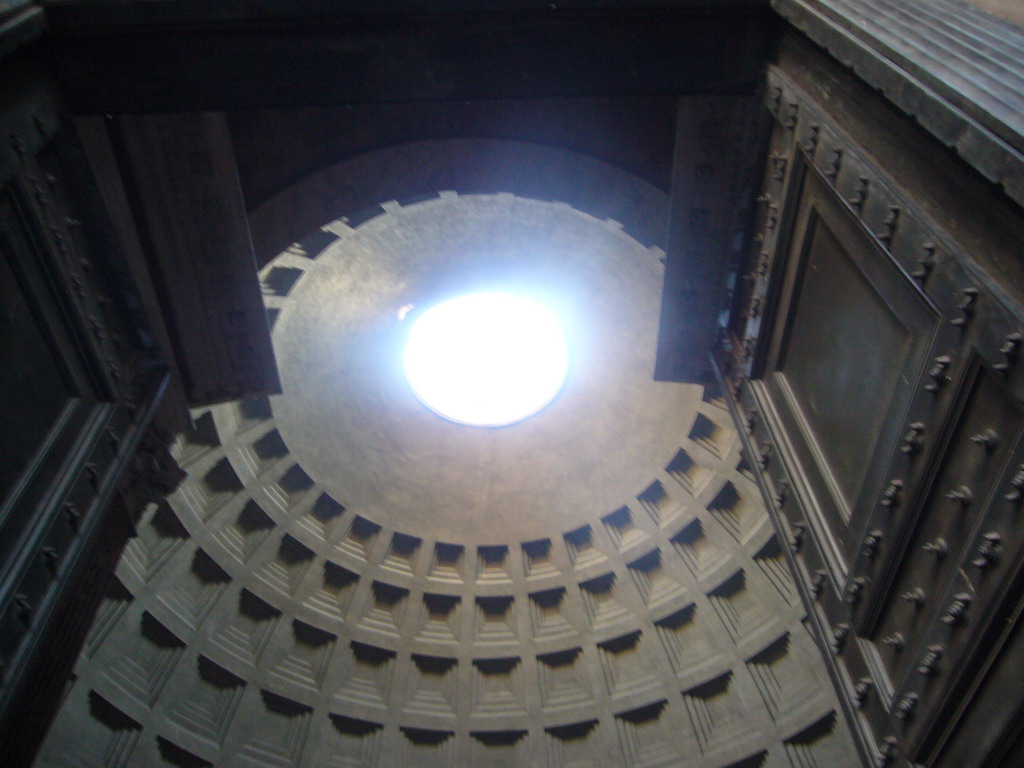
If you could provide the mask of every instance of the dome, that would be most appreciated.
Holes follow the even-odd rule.
[[[117,579],[92,628],[73,688],[37,764],[50,765],[88,744],[108,750],[97,764],[114,764],[119,750],[152,755],[153,764],[277,766],[570,766],[785,765],[811,755],[822,765],[841,765],[854,748],[836,720],[835,702],[782,554],[724,403],[695,385],[653,381],[663,255],[613,222],[565,205],[513,195],[441,193],[434,199],[385,206],[358,224],[340,218],[285,250],[260,271],[283,388],[280,395],[219,405],[194,413],[195,429],[178,440],[178,458],[190,477],[164,504],[151,506],[117,569]],[[555,400],[527,419],[496,429],[477,429],[441,417],[418,400],[400,368],[404,339],[418,310],[458,294],[500,288],[543,299],[561,317],[571,355],[565,382]]]

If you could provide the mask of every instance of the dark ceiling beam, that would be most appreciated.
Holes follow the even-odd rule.
[[[85,26],[180,23],[184,20],[202,24],[277,21],[295,19],[335,20],[374,17],[395,17],[430,14],[434,16],[496,13],[521,15],[530,13],[549,15],[571,12],[677,9],[682,10],[702,9],[719,10],[760,8],[769,6],[769,0],[555,0],[396,0],[225,0],[212,3],[207,0],[148,0],[144,2],[98,2],[94,0],[47,0],[48,12],[64,23]],[[6,3],[27,3],[31,0],[1,0],[0,8]]]
[[[650,8],[634,2],[631,7],[545,11],[479,11],[461,14],[392,12],[324,18],[236,18],[210,24],[189,4],[178,5],[180,13],[148,22],[139,6],[165,7],[165,3],[116,3],[125,13],[112,16],[107,4],[55,3],[47,7],[49,51],[73,110],[79,113],[150,112],[409,101],[572,96],[749,92],[757,82],[768,46],[770,13],[763,3],[734,2]]]
[[[258,278],[249,229],[226,121],[222,113],[181,113],[170,115],[124,116],[108,120],[111,148],[117,159],[131,220],[119,222],[120,227],[133,227],[147,266],[162,323],[189,403],[192,407],[281,391]]]
[[[719,316],[726,307],[728,284],[748,237],[753,181],[761,157],[763,120],[756,96],[680,97],[672,181],[672,190],[655,379],[694,382],[711,385],[715,380],[707,352],[715,347],[719,332]]]

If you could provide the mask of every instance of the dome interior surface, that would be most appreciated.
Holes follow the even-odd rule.
[[[116,582],[94,623],[69,694],[37,765],[573,766],[843,766],[854,754],[781,551],[726,408],[699,386],[652,381],[662,270],[659,249],[638,243],[617,222],[595,218],[566,205],[507,195],[441,195],[406,207],[392,203],[356,228],[340,219],[324,227],[319,250],[292,245],[260,272],[283,385],[281,395],[214,406],[195,413],[195,429],[179,438],[176,455],[190,476],[165,503],[150,507],[118,566]],[[418,402],[401,375],[402,308],[499,280],[549,294],[566,315],[575,352],[565,390],[543,412],[508,428],[480,430],[445,421]]]

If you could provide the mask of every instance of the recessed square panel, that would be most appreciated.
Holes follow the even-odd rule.
[[[781,370],[848,506],[853,503],[862,484],[882,426],[898,387],[910,346],[911,333],[870,282],[826,223],[815,214],[808,230],[806,259]]]
[[[785,222],[780,254],[785,262],[772,289],[776,296],[769,316],[774,324],[763,352],[764,390],[786,446],[804,479],[801,484],[819,541],[838,579],[856,554],[856,540],[885,477],[912,399],[927,366],[940,315],[919,287],[880,244],[834,188],[813,170],[806,167],[792,192],[796,199],[791,220]]]

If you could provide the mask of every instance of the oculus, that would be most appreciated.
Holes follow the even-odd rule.
[[[460,424],[485,427],[503,426],[521,421],[537,413],[553,400],[562,388],[568,372],[568,347],[558,319],[553,312],[535,300],[516,294],[489,292],[465,295],[442,302],[414,315],[404,350],[403,365],[408,382],[418,399],[440,416]]]

